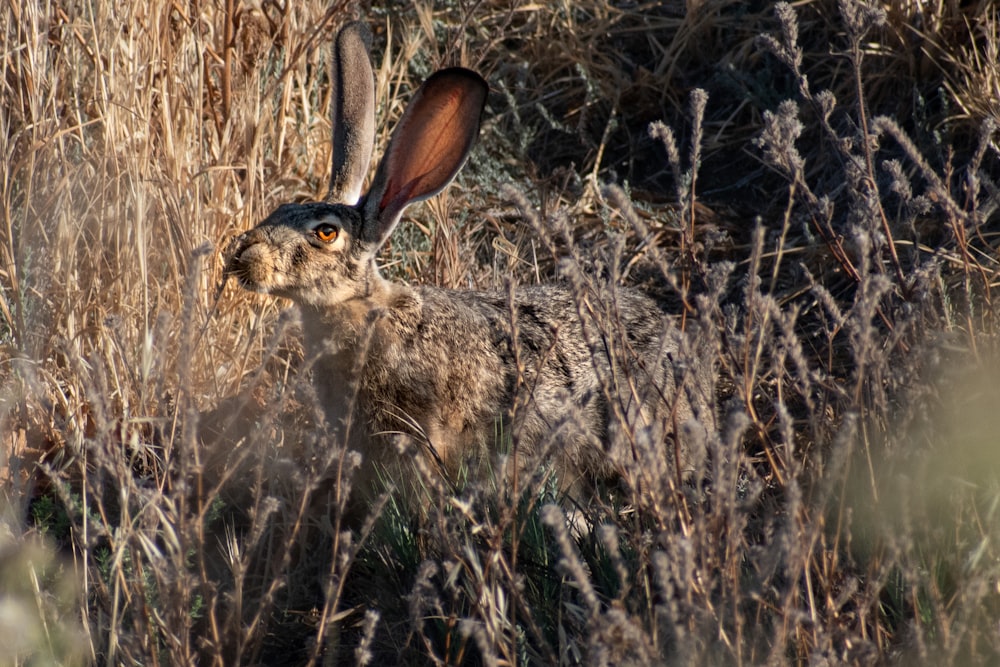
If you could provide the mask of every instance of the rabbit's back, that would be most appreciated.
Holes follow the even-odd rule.
[[[352,404],[353,444],[376,461],[394,456],[390,441],[400,435],[426,441],[449,470],[508,445],[513,437],[526,459],[547,453],[572,466],[607,471],[616,467],[610,457],[616,447],[609,423],[630,428],[657,423],[656,432],[665,437],[672,430],[666,420],[687,419],[691,411],[682,395],[674,405],[674,365],[679,333],[652,300],[637,292],[621,289],[612,298],[578,300],[567,286],[532,286],[509,292],[455,291],[426,286],[413,289],[397,287],[380,304],[367,310],[363,321],[352,322],[344,312],[327,312],[327,322],[314,328],[314,335],[330,337],[315,349],[320,354],[315,373],[321,399],[334,423],[345,420],[347,404]],[[611,300],[607,313],[597,308]],[[351,402],[352,386],[358,393]]]

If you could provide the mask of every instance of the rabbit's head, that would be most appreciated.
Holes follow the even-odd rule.
[[[363,23],[350,23],[340,31],[334,45],[332,74],[333,98],[333,161],[329,201],[281,205],[256,227],[235,240],[229,252],[226,273],[234,275],[245,288],[291,299],[301,304],[321,307],[371,295],[383,285],[374,258],[397,224],[406,205],[432,197],[446,187],[464,163],[476,138],[489,86],[477,73],[461,68],[443,69],[430,76],[414,95],[394,131],[369,191],[362,196],[363,181],[368,169],[374,142],[374,80],[368,53],[370,37]]]

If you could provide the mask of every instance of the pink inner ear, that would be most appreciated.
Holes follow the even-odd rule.
[[[401,208],[410,200],[418,182],[421,177],[412,179],[401,187],[397,189],[390,183],[379,204],[380,210],[386,210],[391,203]]]
[[[400,211],[410,203],[431,196],[446,186],[463,162],[478,132],[480,116],[485,99],[486,89],[480,78],[472,79],[446,71],[434,79],[430,79],[411,104],[397,128],[384,161],[388,169],[386,186],[378,205],[382,211]]]

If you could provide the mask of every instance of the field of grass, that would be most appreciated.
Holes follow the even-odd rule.
[[[993,287],[1000,266],[1000,13],[992,2],[805,0],[796,3],[455,0],[444,2],[180,2],[7,0],[0,10],[0,664],[213,664],[988,665],[1000,662],[1000,367]],[[662,445],[634,435],[635,460],[590,503],[575,507],[552,474],[516,481],[487,471],[447,480],[416,458],[406,479],[390,479],[363,523],[344,519],[352,457],[323,430],[290,303],[243,291],[222,276],[226,244],[284,202],[323,198],[330,178],[328,48],[340,24],[363,17],[374,33],[379,155],[414,88],[438,67],[461,64],[479,70],[491,85],[480,142],[455,184],[442,195],[410,210],[381,255],[385,274],[394,280],[482,290],[542,282],[636,286],[673,308],[679,328],[699,332],[677,357],[678,368],[715,377],[718,429],[704,437],[705,455],[689,481],[657,466]],[[497,471],[517,433],[498,433]]]

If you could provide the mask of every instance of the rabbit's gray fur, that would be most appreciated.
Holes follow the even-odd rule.
[[[418,440],[450,471],[491,451],[498,439],[498,426],[515,437],[522,461],[546,451],[560,462],[564,479],[603,474],[619,469],[629,455],[630,435],[641,429],[663,446],[664,459],[678,461],[667,437],[696,415],[712,429],[711,380],[701,373],[677,392],[676,356],[683,336],[651,299],[635,291],[618,289],[612,294],[576,294],[565,286],[520,287],[510,292],[474,292],[390,283],[380,275],[375,257],[406,206],[444,188],[464,161],[478,132],[487,86],[477,74],[458,68],[437,73],[418,91],[393,136],[368,195],[357,201],[374,137],[373,79],[367,54],[367,32],[357,23],[342,29],[334,51],[334,158],[331,202],[281,205],[262,223],[233,242],[227,269],[246,288],[292,299],[301,309],[304,338],[318,396],[334,429],[350,428],[349,444],[371,461],[389,466],[399,454],[391,445],[394,436]],[[412,156],[414,145],[437,160],[429,165]],[[436,143],[425,141],[424,126],[446,136]],[[435,124],[442,108],[452,114],[447,124]],[[681,447],[680,466],[689,466],[688,453]],[[600,306],[613,301],[606,317]]]

